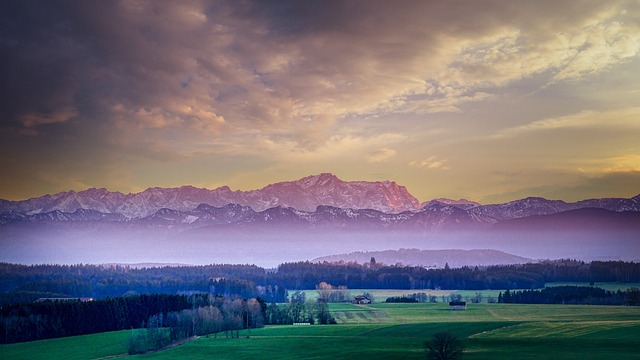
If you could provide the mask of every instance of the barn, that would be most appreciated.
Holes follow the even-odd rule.
[[[451,301],[450,303],[449,301],[450,310],[466,310],[466,302],[464,301]]]
[[[356,295],[352,301],[353,304],[370,304],[371,302],[371,301],[367,296],[363,295],[358,295],[357,297]]]

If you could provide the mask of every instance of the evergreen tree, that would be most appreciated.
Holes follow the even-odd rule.
[[[503,303],[512,303],[513,301],[511,291],[507,289],[504,294],[502,298],[503,299]]]

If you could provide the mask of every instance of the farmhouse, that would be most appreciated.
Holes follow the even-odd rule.
[[[466,302],[464,301],[451,301],[450,303],[449,301],[450,309],[451,310],[466,310]]]
[[[363,295],[356,295],[352,301],[353,304],[370,304],[371,302],[371,301],[367,296]]]

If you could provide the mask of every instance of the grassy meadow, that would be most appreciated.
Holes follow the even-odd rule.
[[[131,332],[130,330],[120,331],[44,340],[22,343],[0,345],[0,359],[6,360],[15,359],[43,360],[60,359],[76,360],[97,359],[101,359],[118,355],[126,355],[128,347],[128,342]]]
[[[239,339],[224,338],[224,334],[199,338],[182,345],[155,353],[130,357],[136,359],[347,359],[359,356],[369,359],[423,359],[425,355],[423,344],[433,333],[449,331],[462,338],[466,346],[465,359],[486,359],[507,358],[530,359],[550,358],[559,359],[601,359],[612,355],[620,359],[640,359],[640,307],[494,304],[470,304],[467,311],[449,311],[447,304],[391,304],[377,303],[370,305],[331,304],[330,308],[339,325],[287,326],[273,326],[241,332]],[[0,346],[0,359],[101,359],[125,357],[129,331],[116,332]]]
[[[430,296],[433,295],[437,297],[437,301],[442,302],[442,296],[446,297],[459,291],[447,290],[418,289],[408,290],[384,289],[350,289],[349,291],[352,296],[361,295],[364,293],[370,293],[374,298],[374,302],[384,302],[388,297],[407,296],[417,293],[425,293]],[[317,290],[302,290],[305,294],[307,301],[315,302],[319,296]],[[496,297],[498,292],[496,291]]]

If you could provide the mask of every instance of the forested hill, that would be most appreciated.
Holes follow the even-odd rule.
[[[451,249],[433,250],[403,249],[397,250],[371,251],[362,251],[345,254],[332,255],[316,258],[312,262],[322,262],[326,261],[331,262],[343,261],[347,262],[354,261],[361,263],[368,262],[372,258],[379,263],[388,264],[403,264],[409,266],[425,266],[438,268],[442,268],[447,264],[451,267],[476,266],[483,266],[534,263],[536,260],[510,254],[497,250],[483,249],[469,250]]]
[[[501,289],[532,289],[544,287],[546,282],[640,282],[640,263],[615,261],[588,263],[570,260],[560,260],[529,264],[502,266],[429,269],[422,267],[398,266],[387,266],[371,263],[323,263],[301,262],[281,264],[274,272],[252,265],[219,265],[147,268],[137,269],[121,266],[110,267],[91,265],[40,265],[30,266],[0,263],[0,304],[32,302],[38,298],[53,297],[86,297],[101,298],[137,294],[163,293],[170,294],[212,293],[222,295],[233,295],[247,298],[259,296],[267,302],[286,302],[288,290],[313,289],[322,282],[354,289],[425,289],[432,288],[468,290]]]

